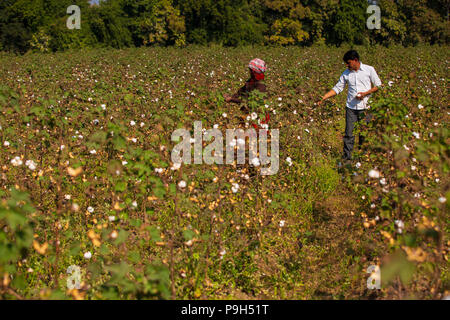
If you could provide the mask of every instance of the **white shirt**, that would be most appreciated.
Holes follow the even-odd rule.
[[[362,110],[368,108],[368,102],[370,95],[366,96],[364,99],[360,100],[356,98],[358,92],[366,92],[372,88],[372,84],[377,87],[381,86],[381,81],[378,76],[375,70],[372,66],[366,65],[361,62],[359,70],[355,71],[347,69],[342,73],[338,82],[333,89],[337,94],[341,93],[344,89],[346,84],[348,84],[348,93],[346,106],[351,109],[356,110]]]

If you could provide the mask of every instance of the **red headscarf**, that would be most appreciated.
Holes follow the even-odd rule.
[[[252,70],[252,78],[253,78],[257,81],[264,80],[264,73],[257,73]]]

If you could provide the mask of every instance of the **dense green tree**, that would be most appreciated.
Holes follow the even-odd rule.
[[[363,44],[365,39],[366,30],[366,20],[367,18],[366,11],[368,4],[366,0],[341,0],[336,13],[332,18],[333,26],[331,30],[328,30],[329,34],[329,42],[337,44],[345,43],[356,44]]]
[[[398,3],[399,8],[404,14],[407,27],[405,34],[406,44],[417,44],[421,42],[432,43],[430,44],[448,42],[449,39],[450,27],[447,13],[447,18],[445,18],[437,12],[426,5],[430,2],[426,0],[399,0]],[[443,1],[431,1],[434,7]],[[448,3],[447,5],[447,12],[448,10]]]
[[[379,4],[382,11],[381,20],[381,24],[382,26],[380,30],[373,30],[374,37],[372,42],[381,43],[387,45],[395,43],[400,44],[404,43],[406,36],[406,29],[405,17],[402,11],[400,11],[397,5],[395,0],[380,0]]]
[[[310,8],[303,6],[300,0],[288,0],[284,1],[278,0],[264,0],[265,6],[267,9],[267,16],[269,17],[270,29],[270,33],[267,38],[270,43],[285,45],[299,44],[306,43],[309,39],[309,33],[304,28],[304,23],[311,20],[311,12]]]
[[[187,42],[205,45],[211,42],[229,46],[236,46],[248,44],[299,45],[310,45],[314,43],[325,43],[339,45],[343,43],[358,44],[369,43],[414,45],[419,43],[446,44],[450,41],[450,26],[448,13],[450,2],[446,0],[378,0],[381,10],[381,22],[382,26],[380,30],[367,30],[366,21],[369,16],[366,11],[370,1],[362,0],[103,0],[97,5],[91,5],[89,0],[1,0],[0,5],[0,50],[23,52],[35,50],[44,52],[86,47],[105,46],[120,48],[132,46],[169,45],[184,46]],[[67,7],[74,3],[81,8],[81,29],[70,30],[66,27]]]

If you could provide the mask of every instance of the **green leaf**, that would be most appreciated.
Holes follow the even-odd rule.
[[[122,192],[126,190],[127,188],[127,183],[122,181],[118,182],[117,182],[115,186],[115,191],[120,192]]]
[[[187,239],[187,241],[193,239],[194,235],[195,237],[195,232],[192,230],[188,229],[183,231],[183,235],[186,241]]]
[[[118,234],[118,236],[114,242],[114,244],[116,244],[117,245],[122,243],[127,240],[129,234],[130,233],[124,230],[120,230]]]

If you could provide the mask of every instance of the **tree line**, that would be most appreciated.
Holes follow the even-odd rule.
[[[159,45],[165,46],[195,44],[205,45],[212,43],[227,46],[236,46],[252,44],[269,45],[309,45],[316,44],[339,45],[344,43],[360,45],[375,44],[387,45],[396,44],[407,46],[421,43],[434,44],[448,44],[450,36],[448,11],[450,0],[381,0],[377,1],[357,0],[102,0],[96,5],[87,0],[0,0],[0,50],[19,52],[36,51],[49,52],[75,48],[98,47],[112,47],[117,48]],[[370,14],[365,11],[370,3],[375,3],[381,8],[381,28],[370,30],[365,26]],[[68,18],[67,9],[72,4],[81,8],[81,29],[67,29],[66,22]]]

